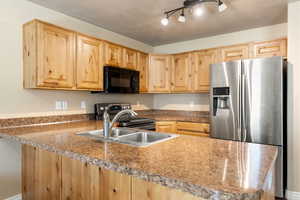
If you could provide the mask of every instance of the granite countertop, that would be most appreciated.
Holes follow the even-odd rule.
[[[143,117],[153,119],[157,121],[181,121],[185,122],[204,123],[210,123],[209,116],[209,112],[203,111],[185,111],[165,110],[145,110],[143,111],[138,111],[139,117]]]
[[[121,144],[96,141],[85,137],[75,135],[75,133],[103,128],[101,121],[91,121],[86,121],[56,124],[54,125],[41,125],[0,129],[0,135],[4,138],[27,144],[65,156],[93,164],[111,170],[137,177],[173,188],[179,189],[205,199],[260,199],[266,179],[272,168],[277,155],[277,151],[276,147],[263,145],[219,140],[204,137],[180,136],[174,139],[144,148],[139,148]]]

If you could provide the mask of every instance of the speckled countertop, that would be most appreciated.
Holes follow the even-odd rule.
[[[181,136],[171,140],[144,148],[139,148],[117,143],[105,143],[80,136],[74,134],[79,132],[98,129],[102,127],[101,121],[83,121],[77,122],[57,124],[53,125],[33,126],[0,129],[0,135],[4,138],[13,140],[24,144],[28,144],[72,158],[90,163],[108,169],[134,176],[146,180],[161,184],[172,188],[176,188],[206,199],[260,199],[266,179],[267,175],[272,167],[277,154],[277,149],[272,146],[245,143],[212,139],[204,137]]]

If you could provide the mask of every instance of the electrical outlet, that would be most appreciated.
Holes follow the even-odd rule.
[[[81,101],[80,107],[82,108],[80,109],[86,109],[86,102],[85,101]]]
[[[68,102],[66,101],[62,101],[62,110],[67,110],[68,108]]]
[[[62,110],[63,108],[62,101],[56,101],[55,104],[55,109],[58,110]]]

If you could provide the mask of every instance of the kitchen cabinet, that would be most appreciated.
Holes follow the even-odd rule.
[[[148,54],[140,53],[139,51],[138,56],[138,61],[137,68],[140,73],[140,92],[143,93],[148,91],[148,72],[149,62],[149,58]]]
[[[132,178],[132,200],[199,200],[202,198],[198,198],[188,193],[162,186],[162,185],[157,184],[145,181],[140,179],[134,178]]]
[[[209,124],[204,123],[200,123],[182,122],[177,122],[176,125],[176,129],[178,134],[192,135],[199,136],[204,136],[208,137],[209,135],[210,130],[209,129]]]
[[[112,66],[123,67],[122,64],[122,58],[123,56],[122,47],[118,45],[112,43],[106,42],[105,43],[105,65]]]
[[[265,57],[280,56],[287,57],[287,41],[286,37],[281,39],[274,40],[270,41],[266,41],[262,42],[251,43],[251,51],[253,55],[251,56],[254,58],[260,58]]]
[[[76,89],[99,90],[103,90],[103,46],[101,41],[84,35],[78,34],[77,37],[77,53],[76,58],[77,56],[76,75]]]
[[[192,74],[193,80],[192,84],[193,92],[209,92],[210,86],[210,65],[218,62],[218,50],[216,49],[208,49],[210,50],[206,50],[198,51],[194,52],[192,56]]]
[[[28,145],[23,145],[22,148],[22,199],[25,200],[54,200],[52,199],[61,200],[61,157],[55,153],[48,152]]]
[[[171,85],[171,91],[174,92],[187,92],[191,90],[192,79],[191,60],[191,54],[189,53],[184,53],[182,54],[178,54],[173,56],[172,58],[173,64],[172,62],[171,72],[172,76]]]
[[[176,133],[176,121],[157,121],[156,124],[156,130],[157,132],[166,133]]]
[[[124,62],[122,66],[126,68],[136,70],[137,68],[137,56],[138,52],[137,51],[126,48],[123,48],[123,60]]]
[[[52,25],[36,20],[35,20],[28,23],[23,26],[23,48],[24,70],[24,88],[37,88],[60,89],[71,89],[75,87],[74,79],[75,53],[75,33],[71,31]]]
[[[220,48],[220,51],[221,61],[225,62],[230,61],[242,59],[246,59],[249,58],[249,45],[247,44],[242,44],[240,45],[236,45],[224,47]]]
[[[149,77],[149,92],[168,93],[170,92],[170,88],[171,72],[170,74],[171,66],[171,56],[167,55],[151,55],[150,58]]]

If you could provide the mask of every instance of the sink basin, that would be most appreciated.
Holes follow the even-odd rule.
[[[177,135],[173,134],[166,134],[155,132],[138,132],[136,133],[119,137],[118,140],[121,143],[123,143],[136,146],[147,146],[161,142],[177,137]]]
[[[114,137],[106,138],[103,135],[103,129],[99,130],[95,130],[84,132],[77,133],[77,135],[82,136],[88,137],[94,139],[103,141],[107,141],[131,145],[131,146],[144,147],[161,142],[174,138],[179,136],[175,134],[170,134],[154,132],[149,131],[149,132],[142,131],[138,129],[124,128],[113,128],[112,131],[112,136]]]

